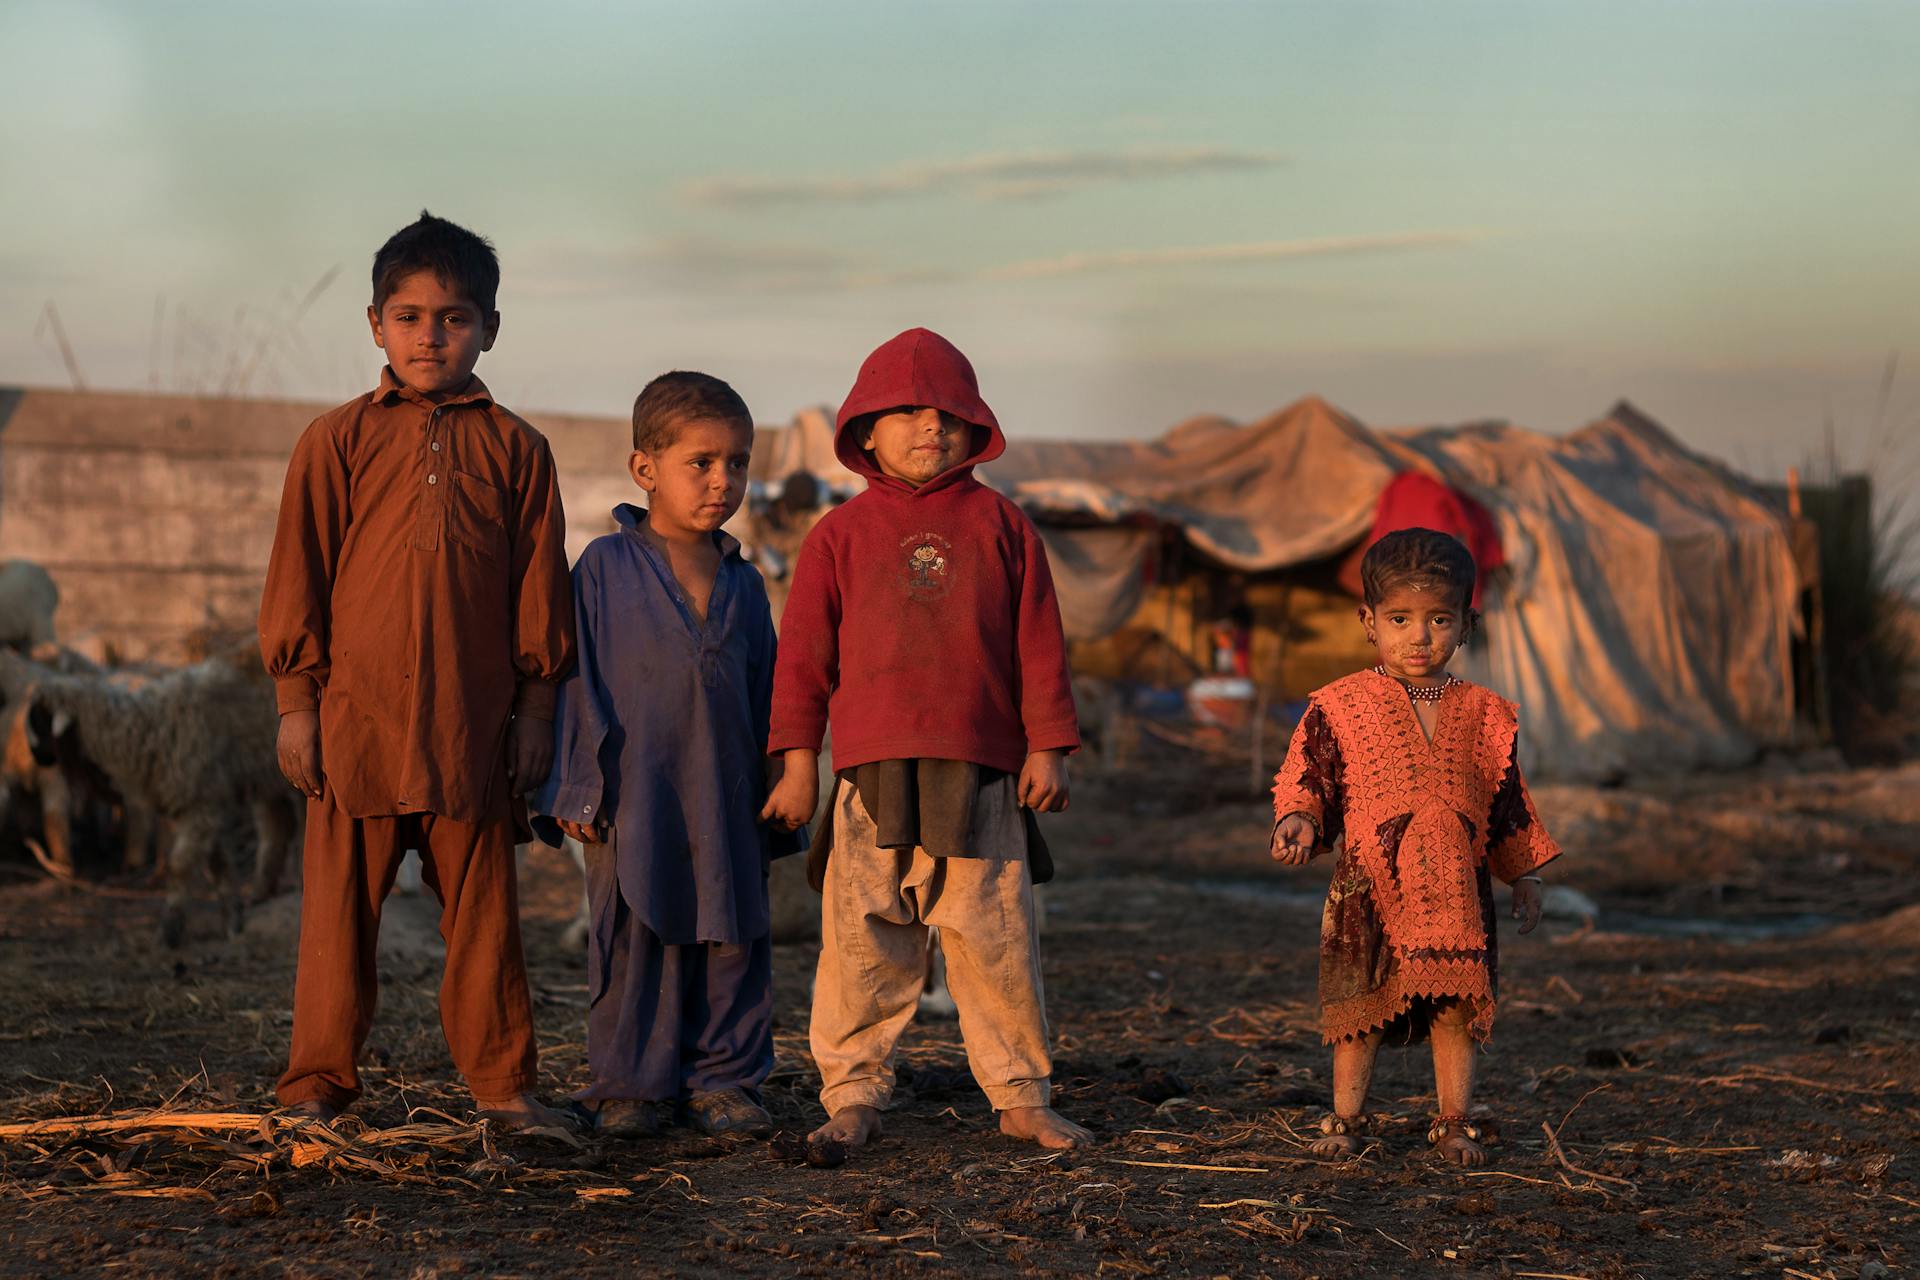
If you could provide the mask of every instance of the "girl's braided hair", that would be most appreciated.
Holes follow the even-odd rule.
[[[1377,607],[1391,588],[1405,586],[1420,589],[1450,589],[1458,594],[1463,615],[1469,613],[1477,578],[1476,566],[1468,548],[1454,536],[1424,528],[1413,528],[1390,532],[1369,548],[1362,559],[1361,572],[1364,600],[1369,607]]]

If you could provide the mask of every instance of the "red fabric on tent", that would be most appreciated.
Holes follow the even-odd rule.
[[[1478,608],[1486,576],[1506,563],[1492,515],[1476,500],[1423,471],[1409,470],[1396,475],[1381,493],[1372,530],[1347,558],[1338,574],[1341,585],[1356,597],[1362,594],[1360,568],[1365,552],[1387,533],[1408,528],[1426,528],[1450,534],[1467,545],[1479,572],[1472,604]]]

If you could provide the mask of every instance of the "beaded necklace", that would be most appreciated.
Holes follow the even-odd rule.
[[[1438,703],[1443,697],[1446,691],[1456,680],[1449,672],[1441,683],[1433,685],[1417,685],[1401,681],[1402,686],[1412,702]],[[1383,665],[1375,665],[1374,672],[1383,676],[1389,675]]]

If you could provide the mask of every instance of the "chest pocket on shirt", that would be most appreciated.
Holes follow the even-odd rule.
[[[447,536],[450,541],[490,559],[504,559],[507,552],[507,534],[505,522],[505,495],[501,489],[469,473],[453,470],[447,524]]]

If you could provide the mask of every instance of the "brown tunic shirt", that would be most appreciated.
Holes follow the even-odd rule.
[[[477,377],[460,396],[437,406],[400,384],[388,368],[378,389],[318,418],[298,441],[289,466],[261,608],[259,642],[282,712],[320,708],[322,765],[333,801],[352,818],[425,811],[472,823],[508,813],[504,745],[511,714],[551,721],[556,683],[573,661],[573,608],[564,545],[564,517],[549,445],[530,425],[495,404]]]

